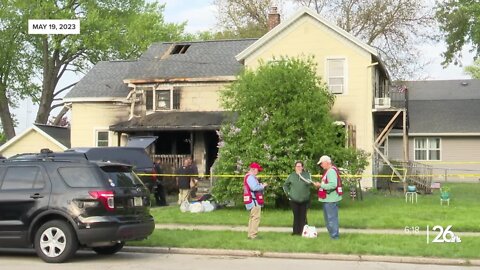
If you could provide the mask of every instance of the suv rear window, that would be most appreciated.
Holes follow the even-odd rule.
[[[101,166],[102,171],[108,175],[109,180],[109,184],[113,187],[134,187],[143,186],[143,184],[136,174],[133,173],[130,167],[125,166],[121,166],[116,165],[116,166]]]
[[[60,174],[64,181],[68,186],[76,188],[77,187],[98,187],[99,185],[98,180],[97,182],[98,175],[92,168],[88,167],[65,167],[57,169]]]

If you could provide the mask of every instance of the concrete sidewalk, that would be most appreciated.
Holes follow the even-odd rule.
[[[195,230],[228,231],[232,231],[247,232],[247,226],[240,226],[218,225],[205,225],[183,224],[156,224],[155,229],[172,229]],[[413,234],[400,229],[356,229],[340,228],[340,233],[371,234],[393,234],[402,235]],[[260,232],[280,232],[291,233],[293,228],[287,227],[269,227],[261,226],[259,229]],[[461,237],[464,236],[473,236],[480,237],[480,232],[462,232],[452,231],[457,235]],[[320,233],[326,233],[327,231],[325,227],[317,227],[317,231]],[[424,230],[420,230],[416,235],[426,235],[426,227]],[[430,235],[435,235],[436,232],[432,232],[430,227]]]

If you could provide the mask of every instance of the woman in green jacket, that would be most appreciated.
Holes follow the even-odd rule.
[[[301,235],[304,227],[307,223],[307,209],[310,199],[310,195],[312,184],[311,177],[310,173],[304,171],[304,167],[303,162],[297,161],[295,164],[295,172],[291,173],[288,177],[283,186],[283,188],[289,199],[290,203],[293,213],[293,230],[292,235]]]

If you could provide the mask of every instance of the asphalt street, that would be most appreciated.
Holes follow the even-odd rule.
[[[413,269],[418,270],[428,270],[432,269],[441,270],[474,269],[480,269],[478,266],[464,266],[417,264],[361,261],[348,261],[305,259],[279,258],[249,257],[218,255],[169,254],[124,252],[111,256],[100,256],[88,251],[79,251],[72,261],[62,264],[47,264],[40,260],[32,250],[24,251],[8,251],[0,249],[0,270],[54,270],[58,269],[81,270],[107,269],[120,270],[154,269],[183,270],[191,269],[200,270],[243,270],[268,269],[283,270],[300,269],[305,270],[314,269],[357,270],[374,270],[378,269],[399,270]]]

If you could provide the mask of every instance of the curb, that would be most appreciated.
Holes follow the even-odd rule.
[[[232,231],[245,232],[249,229],[245,226],[231,225],[205,225],[183,224],[159,224],[155,224],[155,229],[167,229],[174,230],[178,229],[189,230],[221,231]],[[389,234],[404,235],[409,234],[404,231],[406,230],[396,229],[360,229],[344,228],[340,228],[341,233],[371,234]],[[276,227],[260,226],[259,229],[260,232],[291,232],[292,228],[288,227]],[[480,237],[480,232],[455,232],[455,235],[462,236],[469,236]],[[327,229],[324,227],[317,227],[317,232],[322,233],[326,233]],[[422,235],[426,235],[426,231],[423,231],[418,234]]]
[[[152,253],[165,254],[181,254],[204,255],[229,256],[250,257],[279,258],[325,260],[372,262],[405,263],[414,264],[427,264],[444,265],[467,266],[480,266],[480,260],[458,259],[431,258],[421,257],[382,256],[374,255],[356,255],[334,254],[304,253],[291,253],[269,252],[264,252],[253,250],[241,250],[219,249],[204,249],[186,248],[164,247],[137,247],[130,246],[122,248],[122,252]]]

